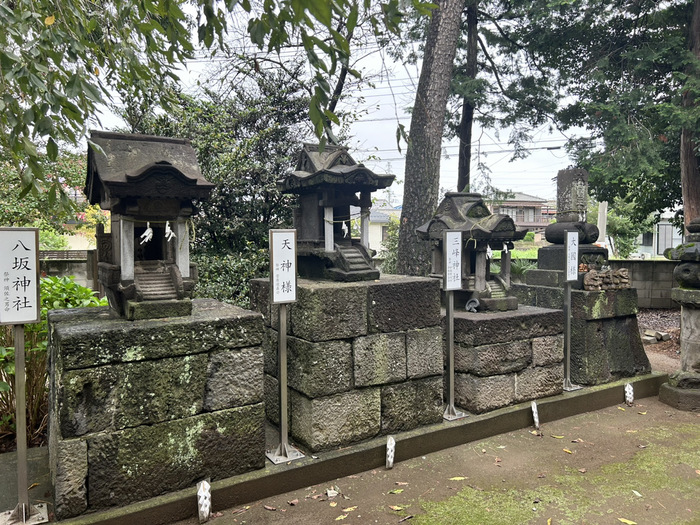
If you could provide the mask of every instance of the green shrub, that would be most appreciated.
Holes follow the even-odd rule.
[[[44,277],[40,281],[41,304],[41,319],[39,323],[29,324],[24,326],[25,348],[26,392],[27,418],[27,439],[30,444],[40,444],[46,429],[47,419],[47,312],[53,309],[98,306],[107,305],[106,299],[99,299],[94,291],[75,283],[73,277]],[[15,368],[14,363],[15,349],[13,345],[13,326],[7,325],[0,330],[0,439],[15,435],[15,399],[14,384]]]
[[[397,274],[397,260],[399,236],[399,220],[391,216],[389,222],[386,239],[382,241],[382,249],[379,254],[379,258],[383,260],[381,264],[381,272],[388,274]]]
[[[528,242],[534,242],[535,238],[535,233],[531,231],[528,231],[525,236],[523,240],[523,241]]]
[[[250,242],[241,254],[213,254],[205,253],[193,254],[192,261],[197,264],[198,272],[198,282],[194,291],[194,297],[206,297],[248,308],[250,303],[249,296],[250,288],[249,281],[254,278],[267,276],[269,272],[269,261],[268,250],[256,248]]]

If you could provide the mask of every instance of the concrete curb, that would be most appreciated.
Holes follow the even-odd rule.
[[[240,505],[264,498],[380,467],[385,466],[386,435],[346,448],[316,454],[317,460],[310,456],[288,464],[273,465],[268,463],[264,469],[213,482],[211,486],[213,511]],[[397,462],[533,425],[530,401],[483,414],[455,421],[435,424],[395,435]],[[652,373],[562,394],[537,401],[540,423],[546,423],[567,417],[624,403],[624,384],[633,384],[635,400],[658,395],[661,384],[669,380],[667,374]],[[130,505],[86,515],[60,522],[74,525],[147,523],[154,525],[169,523],[197,516],[196,489],[194,484],[191,489],[185,489]]]

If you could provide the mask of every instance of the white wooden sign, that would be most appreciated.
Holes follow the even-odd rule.
[[[578,231],[566,231],[566,281],[578,281],[578,270],[579,266],[578,262],[579,254],[579,236]]]
[[[296,230],[292,229],[285,230],[269,230],[270,250],[270,264],[271,302],[274,304],[291,303],[296,301],[296,295],[297,281]]]
[[[2,276],[2,306],[0,310],[0,324],[20,324],[35,323],[40,320],[39,251],[38,247],[39,230],[35,228],[0,228],[0,272]]]
[[[452,290],[462,290],[462,231],[445,231],[443,240],[444,260],[444,281],[443,286],[445,291]]]

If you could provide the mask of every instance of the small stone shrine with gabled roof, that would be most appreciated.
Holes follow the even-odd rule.
[[[327,145],[321,149],[317,144],[304,144],[299,154],[296,169],[279,180],[277,184],[282,193],[297,194],[299,205],[294,214],[294,226],[297,230],[298,267],[300,275],[307,278],[322,278],[340,281],[357,281],[379,279],[379,272],[373,265],[369,248],[369,216],[372,192],[390,186],[394,180],[394,175],[381,175],[354,161],[345,146]],[[350,206],[360,207],[360,239],[352,239]]]
[[[188,140],[144,135],[92,131],[88,153],[88,168],[85,192],[89,202],[111,212],[111,233],[105,234],[103,229],[98,229],[98,278],[105,291],[112,309],[128,319],[155,318],[187,315],[191,313],[191,295],[196,279],[196,269],[189,261],[189,236],[186,222],[193,212],[192,199],[205,199],[214,187],[201,174],[194,150]]]
[[[524,239],[527,229],[517,228],[512,218],[504,214],[494,214],[488,209],[480,195],[473,193],[449,192],[445,196],[432,219],[417,229],[418,237],[431,242],[432,265],[431,276],[442,278],[444,265],[443,238],[445,230],[457,230],[462,232],[462,272],[463,290],[455,292],[455,302],[458,307],[474,305],[474,308],[493,310],[516,310],[518,303],[517,298],[509,295],[510,287],[510,252],[513,248],[513,241]],[[493,251],[501,251],[500,270],[494,274],[491,270],[492,255]]]

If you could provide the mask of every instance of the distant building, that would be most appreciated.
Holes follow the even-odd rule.
[[[370,210],[369,231],[369,249],[376,250],[378,254],[382,249],[382,242],[388,237],[389,223],[391,218],[398,220],[401,213],[401,206],[394,207],[386,200],[382,199],[378,199],[374,201]],[[359,217],[360,209],[356,207],[351,207],[350,213],[353,218]]]
[[[674,211],[665,210],[661,215],[660,221],[652,227],[652,231],[643,234],[638,237],[637,242],[638,246],[635,252],[631,257],[652,258],[663,256],[664,251],[668,248],[673,248],[684,242],[684,237],[679,231],[671,222],[674,216]]]
[[[510,216],[514,221],[517,227],[526,228],[534,232],[541,232],[554,218],[556,207],[553,201],[548,201],[542,198],[518,192],[512,192],[510,197],[497,203],[490,204],[489,207],[493,213],[498,213]]]

